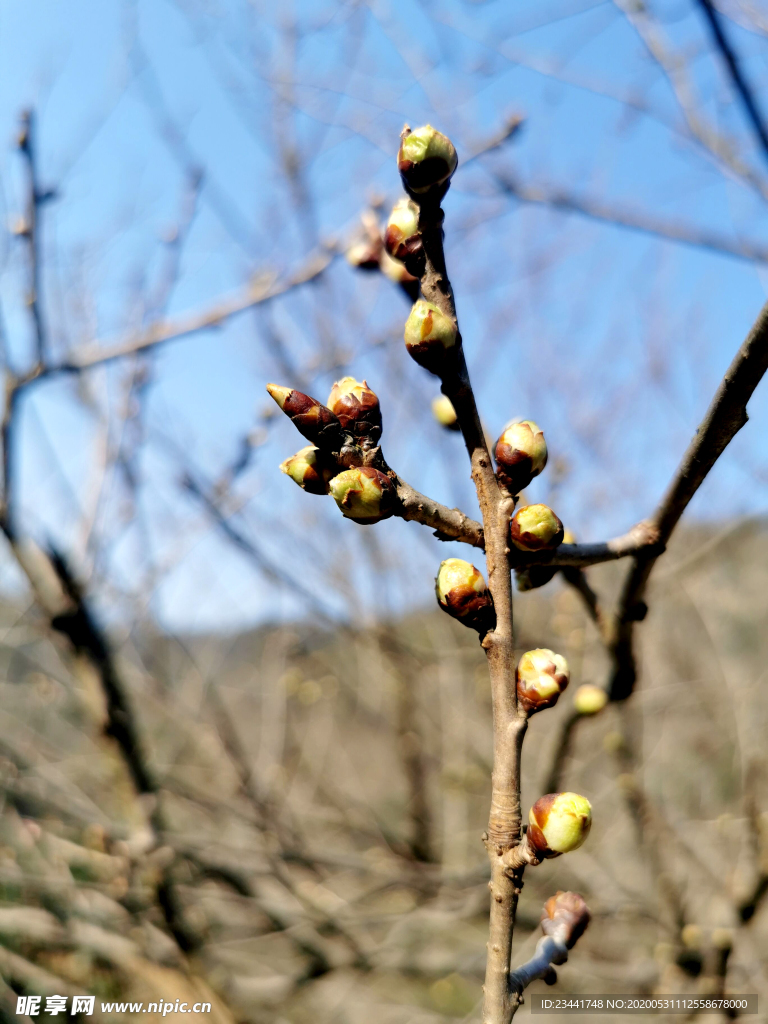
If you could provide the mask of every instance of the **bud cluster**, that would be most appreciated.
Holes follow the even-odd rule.
[[[455,557],[443,561],[440,566],[436,580],[436,594],[439,605],[443,610],[467,626],[476,630],[483,635],[495,626],[496,619],[492,596],[486,586],[482,573],[470,563]]]

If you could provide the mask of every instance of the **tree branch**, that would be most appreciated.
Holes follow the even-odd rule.
[[[739,96],[765,156],[768,157],[768,133],[754,94],[745,77],[738,58],[725,33],[720,14],[710,0],[696,0],[709,24],[717,48],[720,52],[727,67],[734,87]]]
[[[646,551],[636,555],[624,585],[614,627],[614,636],[611,647],[614,664],[609,692],[612,700],[623,700],[632,693],[636,677],[636,668],[633,642],[634,624],[645,616],[644,594],[651,572],[687,506],[725,448],[747,421],[746,404],[768,368],[768,304],[766,304],[725,374],[704,418],[689,446],[671,483],[649,523],[658,535],[657,543]]]

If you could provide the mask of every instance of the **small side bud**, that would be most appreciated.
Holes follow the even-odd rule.
[[[365,439],[370,446],[375,446],[381,436],[382,420],[378,397],[368,386],[366,381],[360,382],[348,375],[334,384],[328,399],[327,406],[338,419],[342,428],[357,437]]]
[[[381,244],[370,240],[366,239],[353,243],[346,251],[345,256],[349,265],[357,269],[369,271],[378,270],[380,265]]]
[[[495,456],[498,468],[497,477],[511,494],[519,494],[546,466],[548,455],[547,447],[543,432],[531,419],[509,424],[498,439],[495,448]]]
[[[469,627],[483,634],[494,628],[496,620],[492,597],[479,570],[469,562],[454,557],[443,561],[440,566],[436,580],[436,594],[439,605],[447,613]]]
[[[379,263],[379,268],[382,274],[395,284],[406,285],[418,281],[417,277],[410,273],[403,263],[391,257],[386,251],[382,251]]]
[[[457,329],[452,319],[445,315],[433,304],[420,298],[414,305],[406,322],[404,334],[405,342],[409,353],[415,361],[438,376],[445,366],[447,353],[454,349],[457,341]]]
[[[328,484],[334,472],[330,467],[323,465],[322,452],[313,446],[307,446],[280,464],[280,470],[287,475],[297,484],[309,493],[323,495],[328,493]]]
[[[538,565],[533,565],[526,568],[515,568],[515,574],[516,584],[519,592],[527,592],[542,587],[551,581],[558,571],[558,567],[554,566]]]
[[[550,508],[543,504],[532,504],[519,509],[512,518],[510,524],[511,541],[522,551],[533,552],[555,549],[562,541],[564,531],[562,522]]]
[[[436,186],[445,185],[450,179],[458,164],[458,156],[451,140],[429,125],[413,130],[405,129],[401,137],[401,143],[398,155],[398,168],[407,191],[416,194],[423,194]]]
[[[389,477],[372,467],[357,467],[344,471],[333,478],[329,485],[330,492],[345,517],[363,525],[374,524],[392,516],[397,506],[397,496],[396,489]]]
[[[547,901],[542,911],[541,926],[543,933],[563,943],[568,950],[573,947],[586,929],[591,919],[591,914],[582,896],[578,893],[559,891]]]
[[[390,214],[384,234],[384,246],[389,255],[394,259],[405,262],[422,251],[422,239],[419,230],[419,217],[420,213],[418,205],[409,198],[404,197],[395,204]]]
[[[456,431],[460,429],[456,412],[451,400],[446,395],[440,395],[433,400],[431,404],[432,412],[435,419],[440,425],[449,430]]]
[[[573,702],[574,708],[579,715],[586,716],[590,716],[598,714],[604,708],[608,702],[608,694],[603,688],[594,684],[585,683],[578,687],[573,696]]]
[[[267,384],[266,389],[280,408],[292,421],[297,430],[314,445],[323,448],[337,449],[341,444],[341,426],[338,419],[331,410],[306,394],[280,385]]]
[[[529,715],[554,705],[569,683],[569,670],[566,658],[547,649],[537,649],[527,652],[521,657],[516,670],[516,685],[518,701],[525,708]]]
[[[590,831],[592,820],[590,802],[584,797],[574,793],[567,792],[546,795],[540,798],[530,810],[527,837],[528,844],[534,849],[539,857],[552,858],[577,849],[584,843]]]

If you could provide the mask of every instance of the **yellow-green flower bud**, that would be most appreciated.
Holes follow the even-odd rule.
[[[518,701],[529,714],[554,706],[563,690],[567,687],[569,680],[569,670],[566,658],[547,649],[535,649],[525,653],[520,659],[516,672],[516,684]]]
[[[457,341],[457,328],[452,319],[440,311],[437,306],[421,298],[414,305],[406,322],[404,336],[407,349],[414,360],[431,372],[439,375],[446,364],[447,354],[453,350]]]
[[[585,716],[589,716],[597,714],[605,707],[608,702],[608,694],[603,688],[594,684],[585,683],[578,687],[574,694],[573,699],[574,708],[579,715]]]
[[[368,442],[364,447],[376,445],[380,437],[382,424],[381,412],[378,397],[368,386],[366,381],[360,382],[348,375],[334,384],[328,399],[327,406],[337,417],[343,429]]]
[[[379,263],[379,268],[384,276],[394,283],[401,285],[411,285],[419,279],[408,271],[404,263],[392,258],[386,251],[382,251]],[[412,290],[406,289],[410,295]],[[415,292],[418,294],[418,287]]]
[[[328,493],[328,484],[333,475],[333,469],[323,464],[322,453],[315,446],[307,446],[280,464],[280,469],[306,491],[310,493],[323,495]]]
[[[364,525],[376,523],[392,516],[397,506],[397,495],[395,487],[389,477],[372,467],[357,467],[344,471],[333,478],[329,485],[330,492],[345,517]]]
[[[495,448],[495,455],[498,468],[497,475],[500,482],[513,494],[519,494],[546,466],[548,454],[547,447],[543,432],[533,421],[526,420],[509,424],[498,439]]]
[[[460,429],[456,412],[452,402],[446,395],[440,395],[433,400],[431,406],[433,415],[436,421],[442,426],[449,430],[457,431]]]
[[[545,904],[541,916],[541,927],[544,934],[556,939],[564,944],[567,949],[571,949],[581,936],[590,922],[591,914],[582,896],[578,893],[558,891],[555,896],[551,897]]]
[[[528,844],[535,850],[539,857],[550,858],[575,850],[583,844],[589,833],[592,821],[590,802],[584,797],[574,793],[567,792],[546,795],[540,798],[530,810],[527,837]]]
[[[495,615],[492,597],[486,586],[482,573],[470,563],[461,559],[453,558],[442,561],[436,580],[436,594],[440,608],[469,627],[475,629],[484,634],[495,626]]]
[[[398,167],[406,190],[416,194],[426,193],[435,186],[446,185],[459,163],[455,148],[449,139],[430,125],[413,130],[405,129],[401,137],[401,143],[398,155]]]
[[[532,504],[519,509],[511,519],[510,527],[511,541],[521,550],[531,552],[554,549],[563,541],[563,524],[550,508],[543,504]]]
[[[392,258],[404,262],[411,260],[422,252],[422,239],[419,230],[419,206],[407,197],[403,197],[395,204],[390,215],[384,235],[384,244],[387,252]]]

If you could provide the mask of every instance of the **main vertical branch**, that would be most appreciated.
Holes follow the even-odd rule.
[[[482,639],[488,661],[492,693],[494,744],[491,805],[486,843],[491,869],[490,922],[482,1024],[509,1024],[517,1006],[517,997],[510,992],[509,977],[515,915],[522,882],[522,868],[509,872],[502,860],[504,853],[519,843],[522,835],[520,792],[522,743],[526,728],[526,717],[518,712],[514,673],[514,644],[512,590],[509,557],[509,523],[515,500],[498,485],[474,398],[459,334],[456,357],[450,370],[442,376],[442,390],[453,403],[468,452],[483,521],[489,590],[494,600],[497,626]],[[420,285],[425,299],[434,304],[458,326],[454,298],[446,270],[443,243],[443,213],[439,201],[428,198],[420,203],[419,227],[426,261]]]

